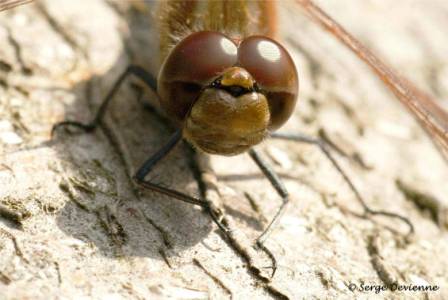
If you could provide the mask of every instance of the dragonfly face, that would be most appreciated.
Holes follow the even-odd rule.
[[[158,80],[158,91],[162,106],[170,117],[179,125],[183,127],[183,134],[186,139],[203,151],[214,154],[229,155],[238,154],[261,142],[268,132],[279,128],[287,121],[294,109],[298,91],[298,78],[295,66],[288,52],[274,40],[261,36],[251,36],[239,41],[233,40],[220,32],[202,31],[191,34],[176,45],[163,63]]]

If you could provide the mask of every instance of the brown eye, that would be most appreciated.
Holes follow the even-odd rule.
[[[201,91],[202,86],[206,85],[225,69],[235,64],[237,60],[237,47],[231,40],[221,33],[204,31],[191,34],[179,43],[170,53],[163,64],[158,79],[158,92],[160,96],[162,106],[172,118],[179,122],[183,120],[190,107]]]
[[[284,124],[291,115],[295,106],[298,90],[298,78],[296,69],[294,63],[289,54],[282,46],[275,41],[266,37],[258,36],[252,36],[243,40],[238,50],[238,61],[240,66],[244,68],[250,73],[267,96],[270,108],[271,118],[269,129],[274,130]]]

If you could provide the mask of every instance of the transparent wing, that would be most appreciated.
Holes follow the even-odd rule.
[[[339,24],[314,3],[310,0],[296,0],[297,3],[302,6],[312,19],[328,31],[349,48],[361,59],[368,64],[377,75],[395,95],[399,101],[405,105],[412,113],[432,139],[446,160],[448,161],[448,113],[438,104],[436,99],[420,90],[407,79],[398,75],[395,71],[376,56],[372,52],[349,33]]]
[[[0,0],[0,11],[2,11],[10,9],[15,7],[21,5],[32,2],[34,0]]]

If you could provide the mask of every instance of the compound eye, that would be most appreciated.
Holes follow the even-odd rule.
[[[158,82],[158,92],[162,106],[167,111],[168,115],[177,121],[181,122],[187,113],[193,103],[199,95],[202,87],[213,81],[223,70],[234,65],[237,60],[237,47],[234,42],[221,33],[208,31],[204,31],[191,34],[177,44],[172,50],[165,60],[159,73]]]
[[[161,76],[171,76],[170,81],[184,81],[200,83],[207,82],[211,80],[226,68],[236,64],[238,47],[227,37],[221,33],[208,31],[202,31],[190,35],[181,41],[170,53],[166,59],[161,71]]]
[[[270,129],[275,130],[285,123],[292,113],[294,109],[298,92],[298,78],[296,68],[292,59],[289,54],[280,44],[273,40],[262,36],[252,36],[243,40],[238,49],[238,61],[239,65],[247,70],[253,77],[267,97],[269,102],[271,117]]]

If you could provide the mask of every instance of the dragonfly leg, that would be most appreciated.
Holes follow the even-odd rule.
[[[202,207],[229,240],[233,240],[236,238],[232,236],[232,232],[222,221],[222,214],[218,208],[213,206],[213,204],[207,201],[193,197],[181,192],[161,186],[145,180],[144,179],[160,160],[164,158],[182,138],[182,129],[179,129],[170,139],[167,143],[148,159],[145,162],[138,170],[133,178],[137,183],[145,188],[171,197],[178,200]],[[272,170],[259,156],[254,150],[250,150],[250,155],[254,158],[256,162],[260,161],[260,168],[264,171],[272,173],[275,178],[273,185],[287,194],[286,190],[277,175]],[[277,269],[277,262],[275,257],[271,251],[263,244],[263,240],[260,238],[266,237],[270,228],[274,222],[272,222],[267,229],[257,241],[257,245],[261,250],[265,252],[272,261],[272,270],[271,278],[274,276]],[[275,219],[279,218],[282,212],[278,212]],[[286,205],[287,199],[282,206],[283,207]]]
[[[286,188],[281,180],[270,165],[266,162],[254,148],[249,150],[249,154],[254,161],[268,179],[277,192],[281,196],[282,202],[280,207],[270,223],[260,236],[257,239],[257,244],[261,247],[275,226],[278,222],[285,211],[287,204],[289,201],[289,195]]]
[[[182,129],[178,129],[172,136],[169,141],[154,154],[144,162],[133,177],[136,182],[143,187],[148,189],[171,197],[178,200],[202,207],[210,216],[212,219],[225,234],[230,230],[223,225],[220,219],[219,214],[208,202],[198,198],[193,197],[181,192],[155,184],[149,181],[145,181],[145,177],[152,171],[156,164],[164,158],[178,143],[182,138]]]
[[[79,128],[87,132],[93,131],[97,127],[101,121],[104,115],[109,104],[125,79],[130,75],[136,76],[152,89],[156,92],[157,83],[156,79],[148,72],[141,67],[134,65],[129,65],[126,69],[120,76],[113,85],[111,89],[102,102],[94,118],[91,122],[87,123],[83,123],[76,121],[68,120],[60,122],[54,125],[52,129],[51,135],[53,136],[54,133],[58,128],[66,126],[71,126]]]
[[[178,200],[202,207],[209,214],[212,219],[218,226],[222,230],[226,233],[229,231],[222,223],[219,218],[219,212],[206,201],[196,198],[190,196],[172,189],[166,188],[148,181],[143,180],[155,165],[167,155],[182,138],[182,131],[180,128],[162,148],[161,148],[142,165],[133,177],[138,184],[146,188],[172,197]],[[134,75],[142,81],[156,93],[157,81],[152,75],[141,67],[134,65],[130,65],[119,77],[114,84],[111,89],[102,102],[93,120],[88,123],[84,123],[68,120],[55,124],[52,129],[52,135],[59,127],[70,126],[76,127],[88,132],[93,131],[100,123],[106,111],[108,105],[123,82],[129,75]]]
[[[329,160],[335,168],[341,175],[355,195],[357,199],[363,208],[366,215],[381,215],[393,218],[397,218],[406,223],[409,228],[409,232],[408,235],[414,233],[414,227],[410,220],[407,218],[398,214],[386,211],[380,210],[375,210],[369,207],[359,191],[354,184],[343,170],[334,157],[330,151],[331,146],[323,140],[319,138],[316,138],[301,134],[272,133],[271,138],[281,139],[300,142],[309,144],[316,145]]]

